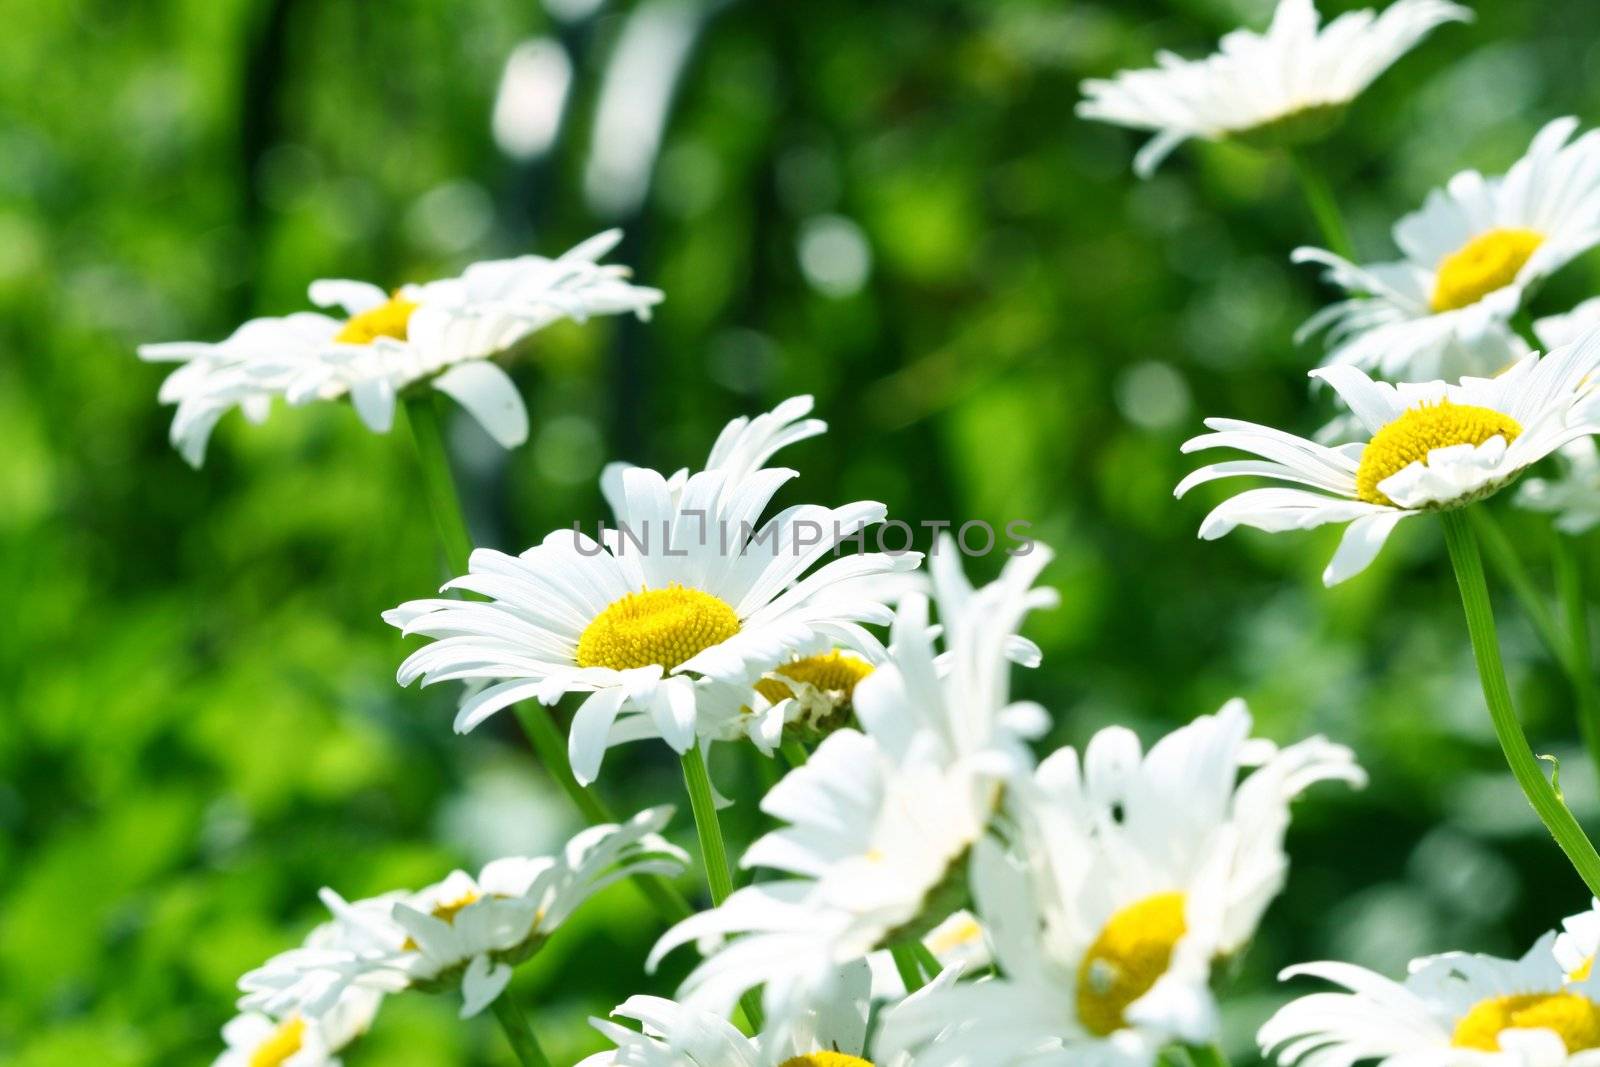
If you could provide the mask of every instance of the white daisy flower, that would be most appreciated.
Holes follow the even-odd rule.
[[[863,595],[862,577],[915,568],[920,556],[874,553],[845,556],[811,568],[853,535],[885,517],[883,504],[862,501],[837,508],[797,505],[754,527],[773,494],[797,471],[759,468],[777,448],[816,432],[822,424],[800,418],[810,410],[811,398],[802,396],[755,420],[736,420],[719,438],[706,471],[668,477],[634,466],[608,473],[607,484],[618,524],[597,542],[575,529],[556,532],[518,557],[481,549],[471,556],[469,573],[445,585],[489,598],[488,602],[438,598],[411,602],[384,614],[392,625],[436,640],[408,657],[399,670],[399,682],[490,681],[462,704],[454,726],[464,733],[500,709],[531,697],[552,705],[570,691],[587,694],[572,723],[568,750],[576,777],[586,784],[597,776],[606,749],[621,742],[659,736],[681,754],[700,738],[723,736],[726,716],[702,712],[701,697],[712,684],[739,687],[747,693],[771,666],[833,647],[871,650],[879,644],[860,624],[889,622],[886,606]]]
[[[1600,951],[1600,900],[1594,900],[1590,909],[1562,920],[1563,931],[1557,936],[1553,945],[1553,954],[1569,981],[1583,981],[1591,976],[1596,956]]]
[[[1251,718],[1239,700],[1168,735],[1144,755],[1133,732],[1114,726],[1094,736],[1080,765],[1076,750],[1063,748],[1040,765],[1031,788],[1010,793],[1018,825],[1009,849],[990,836],[975,851],[973,887],[977,913],[987,925],[1002,978],[974,983],[896,1009],[887,1020],[881,1042],[888,1051],[919,1048],[942,1033],[940,1063],[1027,1064],[1148,1064],[1171,1041],[1206,1042],[1215,1038],[1216,1012],[1208,982],[1213,963],[1241,951],[1285,878],[1288,863],[1283,847],[1291,800],[1314,782],[1334,778],[1357,784],[1365,781],[1349,750],[1317,737],[1283,749],[1249,737]]]
[[[1365,373],[1349,365],[1322,368],[1311,373],[1331,385],[1366,429],[1366,440],[1331,448],[1276,429],[1231,419],[1208,419],[1206,425],[1215,432],[1191,439],[1182,446],[1185,453],[1212,448],[1234,448],[1261,458],[1218,463],[1193,471],[1174,491],[1180,497],[1195,485],[1230,476],[1257,476],[1311,487],[1253,489],[1237,494],[1214,509],[1201,524],[1200,537],[1215,540],[1241,524],[1274,533],[1338,522],[1350,524],[1322,579],[1330,586],[1355,575],[1371,563],[1396,525],[1410,515],[1464,506],[1498,491],[1531,465],[1570,442],[1600,431],[1600,417],[1586,381],[1600,362],[1600,332],[1542,358],[1530,354],[1494,379],[1464,378],[1458,386],[1436,382],[1395,385],[1372,381]]]
[[[527,438],[527,411],[509,376],[488,359],[558,319],[630,312],[644,318],[662,298],[660,291],[627,283],[628,269],[595,262],[620,241],[620,231],[607,231],[555,259],[533,256],[474,264],[459,277],[404,287],[391,294],[368,282],[318,279],[308,293],[313,304],[339,310],[337,315],[308,312],[251,320],[220,343],[184,342],[142,345],[138,351],[143,360],[181,364],[162,385],[160,401],[179,405],[171,430],[172,442],[192,465],[200,466],[211,430],[222,416],[237,406],[257,423],[266,417],[275,396],[294,404],[348,398],[365,424],[379,433],[391,429],[398,394],[422,381],[456,400],[505,448],[518,446]]]
[[[632,1019],[642,1025],[642,1032],[604,1020],[590,1020],[617,1048],[587,1057],[577,1067],[874,1067],[866,1049],[871,980],[864,961],[842,967],[827,999],[815,1001],[789,1031],[780,1037],[766,1032],[748,1038],[723,1017],[660,997],[634,995],[612,1012],[612,1016]]]
[[[1215,141],[1235,139],[1266,146],[1291,145],[1319,139],[1335,127],[1349,104],[1385,70],[1443,22],[1471,20],[1470,10],[1445,0],[1399,0],[1378,16],[1371,10],[1345,13],[1318,30],[1319,16],[1311,0],[1280,0],[1269,28],[1263,35],[1241,29],[1222,37],[1218,53],[1194,62],[1163,51],[1155,68],[1120,72],[1114,79],[1086,81],[1077,111],[1081,117],[1157,133],[1135,156],[1135,171],[1147,178],[1174,148],[1191,138]]]
[[[1327,327],[1330,364],[1350,363],[1392,378],[1417,379],[1496,373],[1527,350],[1508,323],[1539,283],[1581,253],[1600,243],[1600,130],[1572,140],[1578,120],[1563,117],[1548,124],[1535,137],[1527,154],[1502,177],[1487,178],[1475,171],[1464,171],[1430,194],[1421,210],[1403,217],[1394,228],[1393,237],[1405,259],[1361,267],[1323,249],[1297,248],[1292,259],[1324,265],[1326,280],[1351,296],[1326,308],[1302,325],[1297,341]]]
[[[1391,1066],[1427,1064],[1431,1067],[1586,1067],[1600,1061],[1600,979],[1569,980],[1553,954],[1554,934],[1546,934],[1519,960],[1455,953],[1415,960],[1403,984],[1350,964],[1331,962],[1312,963],[1286,969],[1280,977],[1308,976],[1324,979],[1349,991],[1307,994],[1285,1005],[1262,1028],[1257,1037],[1264,1053],[1286,1065],[1299,1063],[1311,1067],[1342,1067],[1363,1060]]]
[[[339,1067],[338,1053],[370,1028],[382,999],[382,994],[372,990],[351,987],[331,1009],[317,1017],[296,1013],[281,1019],[257,1013],[244,1013],[229,1021],[221,1031],[226,1048],[213,1063],[213,1067]]]
[[[490,862],[476,878],[460,870],[420,892],[349,902],[324,889],[323,899],[333,913],[337,936],[325,936],[318,944],[280,955],[241,979],[241,1009],[280,1016],[320,1014],[353,987],[394,991],[411,987],[431,992],[460,987],[463,1018],[479,1013],[503,992],[516,965],[533,955],[576,908],[615,881],[636,874],[677,875],[688,861],[686,855],[658,835],[672,813],[668,806],[645,810],[624,824],[590,827],[572,838],[559,857],[513,857]]]
[[[907,596],[895,618],[890,656],[855,687],[855,709],[863,730],[839,729],[765,795],[760,809],[785,825],[754,842],[741,865],[781,871],[785,877],[741,888],[719,907],[686,920],[668,932],[652,951],[649,968],[678,945],[696,940],[706,955],[679,992],[694,1007],[725,1015],[742,992],[761,984],[768,1027],[777,1033],[826,992],[838,966],[905,939],[919,937],[959,906],[967,855],[994,813],[1003,783],[1025,773],[1032,763],[1022,739],[1039,734],[1048,721],[1038,706],[1009,702],[1010,639],[1030,609],[1053,601],[1053,591],[1031,587],[1050,555],[1041,545],[1030,555],[1011,559],[999,580],[976,593],[944,589],[935,569],[948,654],[936,656],[926,597]]]

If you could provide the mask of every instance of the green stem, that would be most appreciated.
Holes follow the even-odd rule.
[[[732,880],[708,771],[704,756],[698,745],[693,745],[682,757],[683,774],[696,826],[708,888],[714,905],[721,905],[732,892]]]
[[[793,769],[805,764],[809,758],[806,749],[799,741],[789,740],[782,743],[780,750],[786,760]]]
[[[1195,1067],[1229,1067],[1229,1061],[1218,1044],[1212,1043],[1205,1045],[1185,1045],[1185,1051]]]
[[[1558,532],[1553,534],[1552,558],[1558,592],[1568,636],[1564,665],[1577,697],[1579,727],[1592,761],[1600,773],[1600,689],[1594,673],[1587,603],[1584,593],[1582,571],[1569,539]]]
[[[1468,514],[1486,557],[1513,592],[1538,635],[1574,690],[1580,732],[1592,762],[1600,773],[1600,691],[1593,673],[1587,615],[1580,574],[1565,538],[1557,536],[1552,556],[1564,617],[1560,623],[1538,591],[1508,536],[1485,507],[1468,508]]]
[[[551,1067],[550,1061],[541,1048],[525,1015],[513,999],[509,988],[493,1002],[491,1007],[522,1067]]]
[[[714,906],[719,906],[732,894],[733,884],[706,761],[700,747],[695,743],[682,757],[683,773],[699,840],[707,885]],[[745,1015],[753,1031],[759,1031],[763,1023],[763,1013],[758,999],[751,990],[739,998]]]
[[[1519,308],[1510,321],[1511,328],[1527,342],[1532,349],[1537,352],[1544,352],[1546,347],[1539,338],[1534,327],[1534,321],[1530,312],[1525,308]]]
[[[421,470],[428,502],[452,576],[466,574],[472,545],[445,447],[436,399],[430,392],[406,397],[405,407]],[[538,758],[589,825],[614,824],[617,819],[600,797],[580,785],[573,774],[563,738],[550,710],[541,705],[524,704],[515,706],[515,714]],[[631,878],[664,921],[677,922],[693,913],[688,903],[671,883],[657,875],[639,874]]]
[[[1346,260],[1354,261],[1354,249],[1342,215],[1328,184],[1302,151],[1290,149],[1286,152],[1309,208],[1323,236],[1328,249]]]
[[[932,951],[919,939],[912,946],[912,950],[925,975],[931,980],[939,975],[943,969],[942,965]]]
[[[436,398],[431,390],[407,396],[404,403],[408,422],[418,457],[424,486],[437,533],[453,577],[467,573],[473,542],[465,521],[458,490],[449,463]]]
[[[1458,583],[1471,642],[1491,720],[1511,772],[1529,802],[1592,894],[1600,895],[1600,855],[1546,778],[1517,719],[1498,646],[1494,620],[1477,543],[1470,521],[1458,511],[1441,512],[1448,550]]]
[[[890,951],[892,959],[905,987],[907,996],[923,987],[925,983],[923,972],[912,942],[904,942],[891,947]]]

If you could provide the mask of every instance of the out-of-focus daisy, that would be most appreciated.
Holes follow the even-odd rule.
[[[873,650],[879,644],[860,624],[889,622],[890,609],[866,595],[862,577],[915,568],[920,556],[873,553],[840,557],[811,569],[842,542],[886,514],[883,504],[862,501],[837,508],[798,504],[755,526],[775,491],[798,472],[760,467],[776,448],[815,431],[816,420],[802,420],[812,403],[804,396],[757,420],[738,420],[719,438],[706,471],[666,477],[652,470],[628,466],[606,480],[618,524],[596,541],[574,529],[555,532],[517,558],[485,549],[472,553],[469,572],[445,586],[488,597],[488,602],[440,598],[409,602],[383,616],[405,632],[436,639],[407,658],[399,670],[399,682],[491,681],[462,704],[454,726],[464,733],[500,709],[528,698],[552,705],[570,691],[587,694],[572,721],[568,751],[578,780],[592,782],[610,745],[658,735],[681,754],[700,736],[719,736],[726,724],[719,715],[702,717],[701,697],[710,685],[740,687],[747,693],[773,665],[835,647]]]
[[[559,857],[514,857],[493,861],[475,878],[460,870],[416,894],[392,894],[351,903],[324,889],[323,898],[334,915],[333,931],[304,948],[282,954],[241,978],[241,1009],[281,1016],[321,1014],[353,987],[435,991],[460,987],[463,1018],[477,1014],[503,992],[516,965],[533,955],[579,905],[617,880],[636,874],[679,874],[688,858],[658,835],[672,811],[663,807],[643,811],[625,824],[591,827],[573,837]]]
[[[1311,0],[1280,0],[1269,28],[1263,35],[1241,29],[1222,37],[1218,53],[1194,62],[1163,51],[1155,68],[1121,72],[1112,79],[1086,81],[1077,112],[1082,117],[1157,133],[1135,156],[1135,172],[1147,177],[1174,148],[1191,137],[1215,141],[1233,139],[1266,146],[1292,145],[1322,138],[1335,127],[1349,104],[1386,69],[1440,24],[1471,19],[1470,10],[1445,0],[1399,0],[1379,15],[1371,10],[1345,13],[1318,30],[1319,16]]]
[[[1053,602],[1053,591],[1032,586],[1051,554],[1040,545],[1032,554],[1009,561],[999,580],[974,594],[965,588],[946,597],[934,572],[947,653],[937,656],[926,597],[909,595],[896,614],[889,657],[855,687],[855,710],[863,728],[836,731],[767,794],[760,808],[784,825],[752,844],[741,865],[781,871],[784,877],[739,889],[720,907],[685,920],[666,934],[652,952],[650,966],[678,945],[696,940],[708,955],[683,984],[679,995],[698,1008],[725,1015],[742,992],[761,984],[768,1027],[778,1033],[826,991],[838,967],[882,947],[922,936],[962,903],[966,856],[990,823],[1005,782],[1025,777],[1031,762],[1022,738],[1036,736],[1048,723],[1038,706],[1009,701],[1010,640],[1030,609]]]
[[[1316,737],[1284,749],[1248,737],[1251,721],[1241,701],[1169,734],[1143,755],[1137,738],[1125,728],[1111,727],[1093,737],[1080,766],[1076,750],[1063,748],[1040,765],[1032,787],[1012,797],[1018,828],[1009,848],[985,837],[975,854],[973,884],[977,913],[988,927],[1002,978],[965,985],[898,1007],[886,1022],[881,1044],[890,1051],[922,1047],[942,1033],[940,1062],[1149,1064],[1169,1041],[1206,1042],[1215,1038],[1216,1013],[1208,982],[1213,963],[1240,951],[1286,878],[1287,860],[1283,847],[1291,800],[1314,782],[1334,778],[1358,784],[1365,779],[1347,749]]]
[[[279,1019],[257,1013],[244,1013],[229,1021],[221,1031],[226,1048],[214,1062],[213,1067],[339,1067],[338,1053],[370,1028],[383,995],[373,990],[354,988],[349,988],[331,1009],[319,1016],[308,1016],[298,1013]]]
[[[1554,515],[1554,525],[1563,532],[1574,536],[1584,533],[1600,524],[1600,449],[1593,438],[1586,437],[1569,443],[1558,450],[1559,474],[1550,478],[1530,478],[1520,486],[1514,499],[1519,507]]]
[[[348,398],[364,423],[377,432],[389,431],[398,395],[423,381],[461,403],[503,447],[515,447],[527,438],[527,413],[519,393],[505,372],[488,359],[562,317],[581,321],[595,315],[630,312],[645,318],[662,297],[661,291],[631,284],[625,267],[600,265],[597,260],[620,241],[619,231],[607,231],[555,259],[533,256],[474,264],[459,277],[402,287],[391,294],[365,281],[317,280],[310,285],[310,302],[339,314],[306,312],[249,321],[220,343],[184,342],[142,345],[138,351],[143,360],[181,364],[162,385],[160,401],[178,404],[170,439],[192,465],[201,464],[210,432],[220,418],[236,406],[257,423],[266,417],[275,396],[294,404]]]
[[[1312,963],[1286,969],[1281,977],[1309,976],[1330,981],[1349,992],[1321,992],[1302,996],[1283,1007],[1262,1028],[1257,1038],[1265,1054],[1286,1065],[1298,1063],[1316,1067],[1371,1061],[1392,1067],[1424,1063],[1438,1067],[1558,1067],[1563,1064],[1586,1065],[1600,1060],[1600,978],[1569,980],[1552,952],[1554,935],[1548,933],[1519,960],[1455,953],[1415,960],[1403,984],[1350,964],[1331,962]]]
[[[1404,217],[1394,226],[1393,237],[1405,259],[1361,267],[1323,249],[1297,248],[1293,260],[1324,265],[1326,280],[1351,295],[1316,314],[1301,327],[1297,340],[1327,328],[1330,364],[1350,363],[1395,379],[1458,378],[1464,374],[1494,374],[1527,350],[1508,323],[1543,279],[1600,241],[1600,131],[1591,131],[1572,141],[1578,122],[1568,117],[1548,123],[1533,140],[1528,152],[1504,176],[1487,178],[1475,171],[1460,172],[1443,188],[1432,191],[1420,210]]]
[[[1230,419],[1207,419],[1211,432],[1185,442],[1183,452],[1230,447],[1261,458],[1217,463],[1194,471],[1174,490],[1179,497],[1200,483],[1231,476],[1258,476],[1311,488],[1266,488],[1244,491],[1217,506],[1201,524],[1200,537],[1215,540],[1241,524],[1274,533],[1338,522],[1350,524],[1322,579],[1330,586],[1361,572],[1376,556],[1396,524],[1414,514],[1460,507],[1491,495],[1541,459],[1574,440],[1600,431],[1600,410],[1590,401],[1587,380],[1600,362],[1600,332],[1542,358],[1528,355],[1497,378],[1395,385],[1374,381],[1353,365],[1326,367],[1311,373],[1331,385],[1368,432],[1366,440],[1331,448],[1272,428]]]
[[[748,1038],[723,1017],[660,997],[633,996],[610,1013],[637,1022],[643,1030],[635,1030],[606,1020],[594,1019],[590,1022],[617,1047],[584,1059],[577,1067],[874,1067],[866,1047],[871,979],[864,961],[842,967],[827,999],[816,1001],[781,1037],[767,1032]]]

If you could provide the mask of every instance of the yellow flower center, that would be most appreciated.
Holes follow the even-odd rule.
[[[1521,994],[1490,998],[1477,1003],[1457,1022],[1452,1037],[1452,1046],[1493,1052],[1500,1051],[1499,1033],[1507,1029],[1548,1029],[1559,1035],[1569,1054],[1600,1048],[1600,1004],[1574,992]]]
[[[856,684],[873,672],[873,665],[858,656],[836,650],[827,653],[810,656],[777,667],[772,673],[810,685],[821,691],[841,694],[840,704],[850,704]],[[775,703],[794,695],[790,687],[780,680],[768,677],[757,682],[755,687],[768,701]]]
[[[1156,894],[1120,910],[1108,922],[1079,964],[1077,979],[1077,1009],[1080,1022],[1093,1034],[1105,1036],[1125,1027],[1124,1012],[1150,989],[1167,969],[1176,945],[1186,932],[1183,893],[1174,891]]]
[[[1371,503],[1392,506],[1393,502],[1377,488],[1380,483],[1415,462],[1425,462],[1431,450],[1459,444],[1480,445],[1495,436],[1502,436],[1509,445],[1521,431],[1520,425],[1508,415],[1483,407],[1459,404],[1444,399],[1439,402],[1411,409],[1378,431],[1364,449],[1356,474],[1358,498]]]
[[[420,305],[395,292],[385,303],[352,316],[334,338],[337,343],[355,345],[370,345],[381,336],[403,341],[407,339],[409,319]]]
[[[249,1067],[278,1067],[301,1050],[306,1024],[300,1016],[294,1016],[284,1022],[263,1042],[255,1050],[248,1061]]]
[[[457,899],[436,904],[431,910],[432,916],[452,926],[456,915],[470,905],[481,899],[481,895],[475,890],[468,889]],[[414,951],[419,947],[413,938],[407,937],[401,950]]]
[[[1566,976],[1567,980],[1571,982],[1580,982],[1588,979],[1591,975],[1594,967],[1595,958],[1592,954],[1584,960],[1581,964]]]
[[[779,1067],[873,1067],[871,1062],[861,1058],[837,1052],[822,1051],[792,1058],[783,1062]]]
[[[657,665],[669,671],[705,649],[727,640],[740,632],[740,621],[734,609],[720,598],[700,590],[675,585],[667,588],[631,593],[609,605],[584,630],[578,643],[577,662],[580,667],[604,667],[621,670]]]
[[[1433,312],[1444,312],[1469,306],[1488,294],[1513,282],[1520,271],[1544,240],[1543,235],[1527,229],[1504,228],[1490,230],[1471,239],[1464,246],[1442,258],[1437,267],[1435,286],[1430,302]]]
[[[962,946],[981,941],[983,936],[983,930],[976,920],[968,917],[954,924],[948,929],[939,932],[929,938],[928,947],[935,956],[940,956]]]

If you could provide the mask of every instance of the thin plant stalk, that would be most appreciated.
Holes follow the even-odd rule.
[[[1473,525],[1458,509],[1441,513],[1448,550],[1458,583],[1469,634],[1492,724],[1511,772],[1532,807],[1592,894],[1600,895],[1600,856],[1546,776],[1527,740],[1514,708],[1496,636],[1493,614]]]
[[[500,1023],[521,1067],[551,1067],[551,1062],[543,1051],[525,1015],[512,997],[508,988],[491,1005],[494,1015]]]
[[[1354,250],[1345,221],[1329,186],[1321,174],[1301,150],[1287,150],[1287,156],[1309,208],[1329,250],[1345,259],[1354,261]]]
[[[697,831],[707,885],[714,906],[720,906],[733,892],[732,878],[705,757],[699,746],[695,743],[682,756],[683,774]],[[759,1002],[753,992],[747,991],[739,1000],[747,1021],[755,1031],[761,1029],[763,1016]]]
[[[449,465],[436,398],[427,392],[405,398],[406,417],[415,443],[430,511],[452,575],[466,574],[473,543],[464,518],[459,493]],[[561,733],[546,707],[524,703],[515,707],[515,715],[540,761],[589,826],[611,824],[618,821],[601,797],[576,782]],[[656,874],[637,874],[630,877],[664,921],[678,922],[693,913],[688,903],[671,883]]]
[[[913,942],[904,942],[891,947],[890,951],[891,957],[908,995],[917,991],[925,985],[924,973]]]
[[[1567,634],[1565,670],[1572,683],[1577,697],[1580,731],[1598,772],[1600,772],[1600,687],[1595,676],[1588,613],[1588,604],[1584,592],[1582,571],[1570,539],[1558,532],[1553,532],[1552,561],[1557,590]]]
[[[1513,593],[1531,624],[1573,689],[1579,730],[1591,760],[1600,774],[1600,688],[1593,673],[1587,615],[1580,574],[1566,539],[1556,534],[1552,557],[1564,618],[1560,622],[1540,594],[1509,537],[1486,508],[1478,507],[1467,510],[1484,554]]]
[[[796,768],[805,764],[808,759],[808,754],[803,744],[796,740],[786,740],[781,744],[780,751],[791,768]]]

